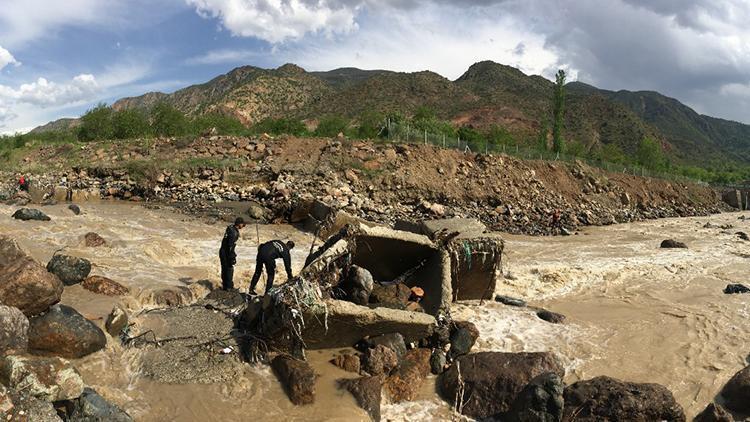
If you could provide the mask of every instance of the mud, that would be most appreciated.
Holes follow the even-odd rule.
[[[475,350],[523,351],[554,351],[560,355],[568,370],[567,382],[604,375],[637,382],[658,382],[670,388],[691,417],[701,411],[732,375],[746,364],[750,299],[744,295],[723,295],[725,284],[746,282],[750,242],[740,240],[734,232],[750,230],[750,224],[735,213],[706,217],[659,220],[586,229],[578,236],[547,238],[505,235],[504,276],[498,281],[495,293],[524,298],[528,303],[567,315],[566,324],[550,324],[537,318],[532,309],[511,307],[493,302],[468,301],[453,305],[454,318],[474,321],[482,333]],[[218,285],[219,271],[216,255],[225,224],[211,224],[163,210],[149,210],[133,204],[84,203],[82,216],[75,216],[63,205],[43,208],[53,219],[49,222],[21,222],[9,218],[15,208],[0,205],[0,231],[17,239],[35,258],[45,263],[58,248],[93,261],[93,274],[108,277],[130,287],[132,297],[121,299],[96,295],[77,286],[67,287],[62,300],[103,326],[103,318],[119,299],[137,308],[137,297],[142,290],[172,286],[188,286],[206,278]],[[335,379],[354,376],[327,363],[334,351],[312,351],[307,354],[320,377],[316,404],[309,407],[293,407],[268,367],[241,364],[231,380],[216,384],[171,385],[144,377],[142,361],[146,355],[142,349],[123,347],[111,338],[105,350],[75,362],[86,382],[139,420],[289,420],[367,420],[367,414],[356,406],[352,397],[335,389]],[[428,384],[414,403],[383,404],[384,420],[450,419],[450,407],[438,399]],[[288,226],[259,226],[261,241],[277,238],[294,240],[300,246],[293,253],[295,273],[302,265],[312,238]],[[245,289],[252,271],[257,243],[254,225],[246,228],[238,247],[237,285]],[[99,233],[110,245],[99,248],[84,248],[82,236],[91,231]],[[689,249],[660,250],[659,243],[668,237],[688,243]],[[728,231],[717,226],[734,224]],[[709,221],[717,228],[703,227]]]

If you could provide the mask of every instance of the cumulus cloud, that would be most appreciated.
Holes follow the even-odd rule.
[[[298,39],[309,33],[322,32],[329,35],[336,33],[345,33],[356,29],[355,17],[360,6],[356,4],[332,0],[187,0],[188,4],[194,7],[201,16],[208,18],[217,18],[234,36],[253,37],[276,43],[291,39]]]
[[[41,107],[48,107],[69,104],[84,100],[89,99],[99,91],[99,87],[94,76],[90,74],[82,74],[75,77],[68,83],[59,83],[51,82],[44,78],[39,78],[34,82],[20,85],[17,89],[4,85],[0,85],[0,98],[6,102],[24,103]]]
[[[6,66],[11,65],[19,66],[20,64],[11,53],[7,50],[0,46],[0,70],[3,70]]]

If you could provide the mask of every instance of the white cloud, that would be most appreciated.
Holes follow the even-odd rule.
[[[47,107],[65,105],[88,99],[94,95],[99,91],[99,87],[93,75],[87,74],[82,74],[73,78],[70,82],[64,83],[59,83],[51,82],[44,78],[39,78],[34,82],[20,85],[20,87],[16,89],[4,85],[0,85],[0,99],[7,101],[12,101],[18,103],[24,103],[42,107]]]
[[[186,0],[188,5],[193,6],[202,17],[219,19],[224,27],[228,29],[233,35],[245,37],[255,37],[273,43],[299,39],[309,33],[323,33],[329,36],[338,33],[347,33],[358,28],[354,18],[358,14],[361,4],[347,4],[334,0]]]
[[[0,46],[0,71],[4,68],[9,65],[19,66],[21,63],[17,61],[13,55],[7,50]]]
[[[220,49],[207,52],[207,53],[187,59],[185,63],[189,65],[207,65],[231,63],[239,63],[255,61],[267,54],[256,50],[237,49],[239,50],[227,49]]]

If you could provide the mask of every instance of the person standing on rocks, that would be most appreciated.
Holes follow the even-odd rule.
[[[234,289],[233,280],[234,270],[234,266],[236,263],[236,257],[235,248],[237,240],[240,238],[240,230],[245,227],[245,222],[242,217],[238,217],[233,224],[228,226],[224,235],[219,253],[221,268],[222,289],[227,290]]]
[[[273,240],[260,245],[258,249],[258,254],[256,260],[256,268],[250,286],[249,293],[253,295],[257,295],[255,288],[260,278],[264,266],[267,274],[265,294],[267,294],[273,285],[276,266],[275,260],[281,258],[283,259],[287,274],[288,280],[293,277],[292,272],[290,250],[294,248],[295,244],[291,240],[285,243],[280,240]]]
[[[29,180],[23,175],[21,175],[18,181],[19,183],[19,189],[22,191],[29,192]]]

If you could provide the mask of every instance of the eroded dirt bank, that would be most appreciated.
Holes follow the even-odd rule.
[[[569,230],[588,225],[604,225],[654,218],[701,215],[718,212],[723,207],[716,193],[709,187],[696,184],[645,178],[623,173],[610,173],[578,163],[549,162],[517,159],[506,155],[489,155],[469,153],[423,145],[399,145],[377,142],[353,142],[342,139],[254,138],[214,137],[194,139],[162,139],[143,141],[89,143],[79,148],[70,145],[31,147],[8,164],[8,169],[32,172],[32,186],[41,194],[53,186],[70,186],[75,190],[74,197],[119,198],[141,201],[154,200],[177,204],[192,212],[220,214],[212,205],[220,201],[252,201],[257,205],[250,214],[257,219],[297,222],[301,215],[293,211],[306,202],[317,200],[370,221],[389,223],[399,220],[457,216],[478,218],[494,230],[527,234],[548,234],[557,232],[551,218],[559,210],[561,224]],[[14,172],[0,174],[5,187],[0,193],[11,190]]]

